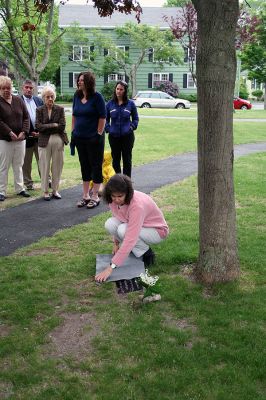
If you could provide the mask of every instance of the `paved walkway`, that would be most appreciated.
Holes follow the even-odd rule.
[[[67,228],[88,221],[88,219],[102,212],[107,210],[107,206],[101,203],[97,208],[90,210],[84,208],[80,209],[76,208],[76,203],[80,198],[82,193],[81,184],[72,188],[61,190],[62,200],[53,200],[46,202],[41,198],[29,202],[13,208],[6,209],[0,213],[0,256],[7,256],[19,248],[28,245],[37,241],[43,237],[50,237],[58,230]],[[187,153],[170,157],[166,159],[137,167],[133,169],[132,179],[134,183],[134,187],[138,190],[149,193],[158,188],[163,186],[183,179],[197,173],[197,158],[196,153]],[[235,156],[237,157],[258,152],[266,152],[266,141],[265,143],[249,144],[239,145],[235,147]]]

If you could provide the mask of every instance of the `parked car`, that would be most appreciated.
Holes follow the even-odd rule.
[[[244,99],[242,99],[238,97],[234,97],[233,103],[234,105],[234,109],[238,109],[245,110],[250,109],[252,108],[252,104],[248,101]]]
[[[173,108],[188,109],[191,107],[191,103],[188,101],[183,99],[175,98],[168,94],[164,92],[160,91],[139,91],[133,99],[137,107],[146,108]]]
[[[19,95],[18,90],[14,87],[12,87],[12,94],[15,95]]]

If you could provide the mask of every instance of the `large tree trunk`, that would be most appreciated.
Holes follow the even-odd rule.
[[[264,84],[264,110],[266,110],[266,81]]]
[[[233,97],[236,73],[235,33],[239,7],[238,0],[192,0],[197,11],[198,23],[198,43],[196,60],[198,95],[198,181],[199,203],[199,224],[200,244],[198,264],[195,271],[199,281],[206,283],[212,283],[232,280],[239,276],[239,264],[237,252],[235,206],[233,176],[233,161],[234,157],[233,146]]]

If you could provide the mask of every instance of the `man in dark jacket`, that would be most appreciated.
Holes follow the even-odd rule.
[[[39,165],[38,144],[38,139],[39,133],[35,130],[36,108],[41,106],[43,103],[42,99],[38,97],[33,95],[34,89],[34,83],[28,79],[24,81],[22,88],[22,96],[21,96],[25,103],[29,114],[30,120],[30,127],[29,136],[26,140],[26,150],[23,168],[23,172],[24,184],[29,191],[34,189],[32,177],[31,175],[32,171],[32,165],[33,153],[35,156],[38,167],[39,175],[40,175]]]

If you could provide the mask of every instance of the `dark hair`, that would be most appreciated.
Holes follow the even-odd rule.
[[[23,82],[23,86],[28,85],[30,85],[35,86],[35,84],[32,80],[28,79],[25,79]]]
[[[125,200],[125,204],[129,204],[133,197],[134,191],[131,180],[128,176],[121,174],[117,174],[113,176],[112,176],[105,186],[102,197],[103,197],[104,201],[108,203],[112,203],[112,194],[117,193],[121,193],[126,195]]]
[[[89,71],[85,72],[82,72],[78,75],[77,80],[77,89],[76,93],[79,98],[83,98],[84,96],[83,91],[79,89],[78,83],[80,76],[82,76],[83,74],[84,80],[84,84],[86,92],[86,97],[87,99],[95,93],[95,77],[93,73]]]
[[[119,85],[123,86],[125,90],[123,96],[123,103],[127,103],[128,101],[128,86],[126,82],[124,81],[118,81],[115,86],[114,89],[113,96],[112,100],[116,102],[118,102],[118,99],[116,93],[116,89],[118,85]]]

